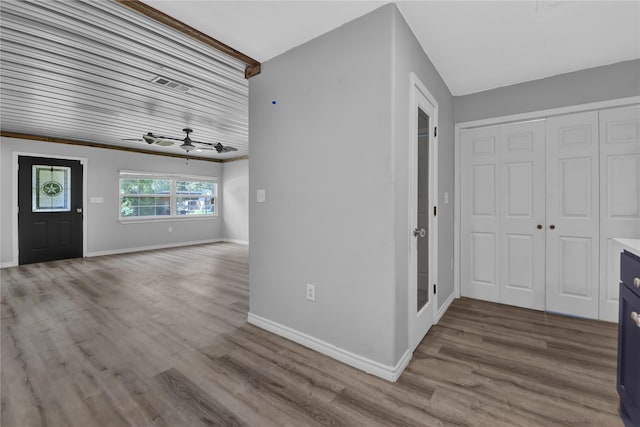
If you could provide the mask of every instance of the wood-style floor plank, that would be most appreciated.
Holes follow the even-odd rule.
[[[561,316],[467,299],[457,300],[417,348],[412,361],[397,384],[381,380],[246,323],[248,304],[248,247],[224,243],[83,259],[57,261],[0,270],[1,406],[0,424],[4,427],[45,426],[315,426],[622,426],[617,413],[618,400],[615,388],[617,325]]]

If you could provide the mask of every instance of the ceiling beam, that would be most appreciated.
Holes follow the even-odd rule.
[[[242,53],[206,34],[180,21],[175,18],[160,11],[139,0],[114,0],[117,2],[159,22],[177,30],[183,33],[240,61],[246,64],[245,73],[245,78],[247,79],[261,73],[261,66],[260,62]]]
[[[184,154],[155,151],[133,147],[120,146],[91,142],[51,137],[3,131],[0,131],[0,137],[23,139],[45,142],[72,145],[106,149],[152,155],[205,161],[219,163],[236,160],[236,159],[215,159],[190,155]],[[242,156],[237,159],[245,158],[247,156]]]

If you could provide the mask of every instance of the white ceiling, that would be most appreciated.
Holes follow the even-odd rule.
[[[640,58],[640,1],[566,1],[550,0],[528,1],[407,1],[397,0],[397,4],[413,31],[454,95],[462,95],[592,67]],[[389,1],[270,1],[156,0],[143,1],[256,59],[263,62],[375,9]]]
[[[153,150],[158,152],[185,154],[177,143],[167,147],[124,138],[140,138],[148,132],[171,138],[183,138],[182,128],[193,127],[193,140],[235,146],[239,151],[219,154],[208,145],[199,145],[204,151],[191,151],[188,156],[225,160],[248,154],[248,84],[243,75],[245,65],[191,38],[112,1],[84,0],[80,1],[0,0],[0,127],[2,131]],[[479,1],[400,1],[396,3],[454,95],[466,94],[581,69],[640,58],[640,1],[519,1],[501,2]],[[148,4],[262,62],[269,59],[388,3],[384,1],[280,1],[144,0]],[[159,75],[193,87],[186,94],[152,84],[150,80]]]

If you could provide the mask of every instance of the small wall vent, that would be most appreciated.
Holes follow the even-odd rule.
[[[150,81],[153,83],[181,92],[185,93],[189,91],[191,87],[182,83],[175,81],[165,77],[160,76],[156,76]]]

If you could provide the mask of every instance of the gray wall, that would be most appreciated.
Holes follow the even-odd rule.
[[[394,364],[394,302],[395,297],[393,177],[391,171],[391,27],[393,8],[386,6],[264,63],[261,74],[250,80],[249,114],[251,154],[250,167],[250,312],[380,363]],[[305,301],[305,283],[316,284],[316,302]],[[255,203],[256,189],[266,189],[266,203]]]
[[[222,218],[199,220],[180,220],[165,222],[152,222],[137,224],[121,224],[118,220],[119,205],[118,198],[118,176],[119,170],[149,171],[219,177],[221,183],[222,166],[216,163],[190,160],[187,166],[185,159],[172,158],[94,148],[8,138],[0,138],[0,198],[2,202],[0,210],[0,227],[1,231],[0,260],[3,264],[12,261],[12,248],[11,195],[14,184],[13,167],[13,152],[21,152],[48,155],[62,155],[87,158],[88,197],[97,196],[104,198],[104,204],[89,204],[86,212],[88,248],[89,253],[109,251],[123,251],[127,249],[147,246],[179,244],[184,242],[201,241],[220,238],[222,234]],[[167,231],[170,225],[173,232]]]
[[[438,100],[440,119],[440,193],[453,190],[453,115],[451,94],[418,44],[395,5],[390,4],[264,63],[262,73],[250,80],[250,133],[251,150],[250,173],[250,312],[380,363],[394,366],[408,347],[408,211],[409,75],[413,70]],[[441,278],[442,301],[454,290],[449,260],[453,252],[453,209],[449,204],[441,212],[440,224]],[[305,301],[305,283],[316,284],[316,302]],[[258,189],[266,189],[266,203],[256,203],[254,195]]]
[[[248,219],[249,209],[249,160],[241,160],[224,163],[222,169],[222,174],[224,181],[224,186],[222,186],[222,195],[223,235],[225,239],[248,243],[249,239],[249,223]]]
[[[605,66],[582,70],[541,79],[454,98],[455,123],[528,112],[640,95],[640,60],[634,60]]]
[[[454,216],[453,202],[454,180],[454,170],[453,98],[448,88],[427,56],[399,11],[393,7],[394,29],[394,86],[395,124],[394,128],[395,150],[395,206],[396,258],[396,324],[395,359],[399,359],[408,347],[408,298],[407,291],[409,255],[408,251],[411,239],[408,212],[409,182],[408,167],[409,115],[418,113],[409,110],[410,90],[409,79],[410,73],[414,72],[438,103],[438,261],[437,294],[438,308],[454,293],[453,272],[450,261],[453,256]],[[444,192],[449,192],[449,204],[444,203]]]

